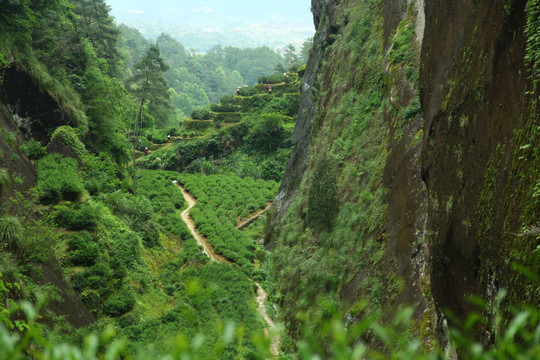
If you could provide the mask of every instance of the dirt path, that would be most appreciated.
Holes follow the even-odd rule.
[[[204,236],[198,234],[194,222],[189,215],[189,212],[196,203],[196,199],[182,186],[176,181],[172,181],[180,188],[185,199],[188,203],[188,208],[181,213],[181,217],[196,240],[199,245],[203,248],[203,252],[210,257],[212,261],[231,263],[231,262],[220,255],[216,254],[212,247]],[[276,325],[268,315],[264,304],[267,294],[259,283],[255,282],[257,289],[257,296],[256,300],[258,305],[258,311],[264,319],[270,330],[276,330]],[[274,359],[279,357],[279,349],[280,339],[278,335],[272,342],[270,351]],[[253,220],[265,212],[271,204],[270,202],[265,208],[253,214],[247,219],[244,220],[240,223],[246,223]],[[268,329],[265,329],[266,336],[268,336]]]
[[[259,283],[255,283],[257,287],[257,296],[258,310],[265,320],[270,330],[276,330],[276,325],[268,315],[265,308],[264,304],[267,294],[262,288]],[[279,356],[280,337],[278,335],[274,335],[277,336],[273,340],[271,344],[270,351],[274,358],[278,358]],[[265,335],[268,336],[268,331],[269,330],[265,329]]]
[[[196,203],[196,199],[192,195],[187,192],[187,190],[176,181],[172,181],[180,188],[185,199],[188,203],[188,208],[181,213],[181,217],[196,240],[199,245],[203,248],[203,252],[208,256],[214,261],[220,262],[231,263],[229,260],[218,254],[214,251],[212,247],[204,236],[198,234],[193,219],[189,216],[189,212],[193,207]]]
[[[269,209],[272,204],[271,202],[268,202],[264,208],[257,211],[250,215],[246,218],[241,220],[238,220],[235,226],[237,229],[242,230],[253,222],[259,217],[265,213]]]

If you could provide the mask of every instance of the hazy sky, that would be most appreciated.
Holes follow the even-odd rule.
[[[128,23],[137,20],[148,22],[158,22],[164,25],[184,25],[196,27],[214,27],[218,29],[229,29],[238,26],[244,26],[254,23],[288,23],[296,26],[303,25],[307,27],[313,27],[313,20],[310,8],[312,0],[270,0],[266,1],[252,0],[161,0],[105,0],[112,7],[111,14],[120,22]]]

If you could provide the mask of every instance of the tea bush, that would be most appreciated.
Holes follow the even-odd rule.
[[[95,228],[100,217],[101,211],[100,207],[92,203],[86,203],[76,207],[57,206],[53,214],[54,219],[57,224],[71,230],[90,230]]]
[[[151,201],[151,205],[157,213],[158,212],[165,208],[172,206],[175,209],[180,209],[184,206],[185,202],[180,190],[171,182],[176,178],[177,173],[165,171],[159,171],[139,170],[137,178],[137,189],[138,195],[145,196]]]
[[[190,232],[185,223],[179,215],[175,213],[168,213],[159,217],[157,221],[165,230],[182,239],[187,239],[191,236]]]
[[[167,142],[168,140],[167,135],[170,133],[165,130],[154,129],[150,130],[146,133],[146,135],[147,139],[152,142],[156,144],[162,144]]]
[[[78,266],[89,266],[94,265],[99,255],[99,246],[95,242],[92,236],[89,232],[85,231],[81,231],[80,233],[73,234],[69,236],[67,242],[69,249],[70,260],[73,265]]]
[[[275,74],[267,76],[263,76],[258,79],[258,83],[261,84],[275,84],[283,82],[289,82],[293,80],[293,78],[291,77],[286,76],[280,73],[279,74]]]
[[[116,317],[120,316],[131,310],[135,304],[135,298],[132,287],[125,284],[122,289],[113,295],[104,303],[103,307],[104,313],[111,316]]]
[[[83,163],[81,171],[83,176],[84,184],[87,191],[92,195],[97,195],[114,191],[120,187],[120,180],[117,175],[117,168],[110,156],[105,153],[101,153],[97,156],[90,154],[83,155],[81,158]]]
[[[84,192],[84,186],[81,178],[77,172],[77,163],[74,159],[68,158],[64,158],[57,154],[53,154],[47,156],[39,161],[37,169],[38,171],[38,187],[41,193],[40,200],[43,204],[51,204],[56,203],[61,200],[66,200],[73,201],[78,199]]]
[[[205,176],[186,174],[181,174],[178,179],[192,195],[197,198],[197,203],[190,213],[199,231],[207,237],[216,252],[244,267],[250,264],[254,259],[255,242],[243,233],[235,228],[237,221],[266,206],[267,202],[272,201],[277,191],[277,183],[273,181],[255,180],[251,178],[243,178],[227,175],[215,175]]]
[[[239,111],[239,110],[238,106],[233,104],[234,103],[221,103],[217,104],[211,104],[210,109],[211,107],[211,111],[216,112],[235,112]]]
[[[210,120],[211,118],[211,114],[208,108],[204,107],[200,107],[202,108],[198,108],[192,111],[191,116],[192,119],[197,120]]]

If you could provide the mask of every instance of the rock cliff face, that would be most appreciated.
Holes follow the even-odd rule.
[[[314,118],[316,99],[314,95],[317,91],[318,83],[318,78],[325,56],[325,50],[327,45],[330,41],[330,37],[332,29],[328,20],[332,15],[331,13],[323,19],[323,11],[327,12],[335,8],[335,3],[327,8],[323,7],[323,1],[312,0],[312,9],[315,25],[318,30],[314,38],[314,46],[305,72],[304,81],[301,88],[301,98],[296,125],[292,137],[292,142],[294,149],[287,165],[286,172],[287,176],[284,177],[277,197],[272,209],[274,215],[273,220],[281,219],[286,213],[299,188],[306,171],[311,140],[312,119]],[[277,238],[277,234],[267,236],[266,247],[273,247],[273,241]],[[279,231],[276,221],[268,228],[273,232]],[[325,22],[321,24],[321,19]]]
[[[0,69],[0,101],[11,110],[11,113],[16,114],[19,121],[19,129],[27,136],[31,136],[39,141],[48,141],[52,131],[56,128],[62,125],[72,125],[72,121],[57,99],[52,95],[39,87],[28,73],[24,69],[20,68],[15,64],[11,66]]]
[[[32,162],[19,148],[24,144],[23,132],[27,131],[38,138],[46,136],[55,126],[59,126],[67,118],[60,109],[60,105],[48,95],[40,92],[33,84],[29,76],[23,72],[18,70],[7,76],[8,71],[4,71],[0,93],[0,168],[8,171],[10,180],[0,193],[0,201],[1,215],[13,215],[27,212],[24,208],[25,199],[19,199],[20,194],[29,194],[30,188],[35,187],[37,182],[36,171]],[[63,316],[68,323],[75,328],[91,325],[95,319],[71,287],[65,280],[59,265],[55,259],[51,259],[44,264],[34,264],[35,270],[27,273],[39,285],[51,284],[58,289],[59,299],[50,301],[47,305],[48,310],[58,316]],[[26,214],[29,221],[37,217],[33,214]],[[13,203],[10,198],[18,199]],[[18,77],[13,77],[13,73],[18,74]]]
[[[36,185],[36,172],[31,162],[19,149],[23,144],[23,140],[21,136],[16,123],[12,119],[12,117],[0,102],[0,129],[2,130],[0,134],[0,168],[8,170],[10,177],[9,183],[0,194],[0,204],[4,204],[3,209],[7,208],[8,201],[9,197],[14,196],[16,191],[23,193]]]
[[[278,284],[286,319],[293,332],[301,333],[304,320],[299,320],[295,314],[309,312],[320,298],[336,302],[352,317],[361,317],[364,310],[354,306],[359,300],[373,301],[372,311],[383,313],[389,307],[401,304],[414,304],[417,318],[422,320],[426,331],[432,328],[433,316],[430,293],[426,235],[427,197],[418,160],[421,152],[423,120],[419,103],[418,72],[420,49],[423,37],[423,1],[374,1],[332,0],[311,2],[317,30],[305,80],[298,122],[294,135],[294,149],[278,196],[273,207],[266,244],[273,249]]]
[[[491,301],[500,287],[509,289],[509,303],[538,302],[538,293],[529,291],[531,284],[513,268],[515,262],[538,271],[533,252],[537,245],[533,230],[540,210],[537,95],[530,78],[531,63],[525,60],[527,49],[527,12],[539,2],[521,0],[507,1],[422,1],[312,0],[312,6],[317,32],[304,84],[299,118],[293,139],[295,147],[270,218],[266,244],[273,249],[276,277],[285,317],[293,333],[300,334],[306,319],[294,317],[297,312],[308,312],[320,297],[336,302],[353,318],[363,316],[353,304],[366,300],[381,310],[400,304],[414,305],[417,318],[426,331],[435,329],[435,312],[441,321],[446,310],[463,317],[472,309],[465,297],[473,293]]]
[[[534,236],[517,236],[538,221],[539,203],[534,188],[538,186],[538,128],[534,124],[538,119],[535,96],[525,58],[527,45],[525,29],[527,23],[526,8],[538,7],[537,2],[520,0],[508,1],[465,1],[451,2],[434,0],[426,3],[426,32],[421,60],[421,96],[425,116],[424,145],[422,160],[423,174],[429,193],[429,221],[433,293],[438,309],[447,309],[461,317],[471,310],[472,305],[466,301],[466,295],[475,294],[491,301],[499,289],[504,287],[508,290],[510,303],[537,302],[539,295],[525,289],[531,284],[513,269],[516,264],[524,265],[537,272],[532,253],[537,244]]]

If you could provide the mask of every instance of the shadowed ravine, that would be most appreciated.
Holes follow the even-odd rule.
[[[231,264],[231,261],[216,253],[211,245],[205,237],[198,233],[197,229],[194,222],[189,215],[189,212],[197,202],[195,198],[182,186],[177,181],[173,181],[180,189],[185,199],[188,204],[188,208],[181,213],[181,217],[186,224],[191,233],[195,239],[198,245],[202,247],[202,251],[213,261]],[[258,305],[258,311],[264,319],[268,326],[265,330],[265,335],[268,336],[268,329],[273,332],[276,332],[276,325],[268,315],[265,308],[264,304],[267,294],[258,282],[254,282],[257,287],[257,296],[256,300]],[[242,228],[246,226],[259,216],[263,215],[270,205],[269,203],[264,209],[260,210],[249,216],[246,220],[238,221],[237,228]],[[276,335],[272,342],[270,350],[273,356],[277,358],[279,350],[280,338]]]

